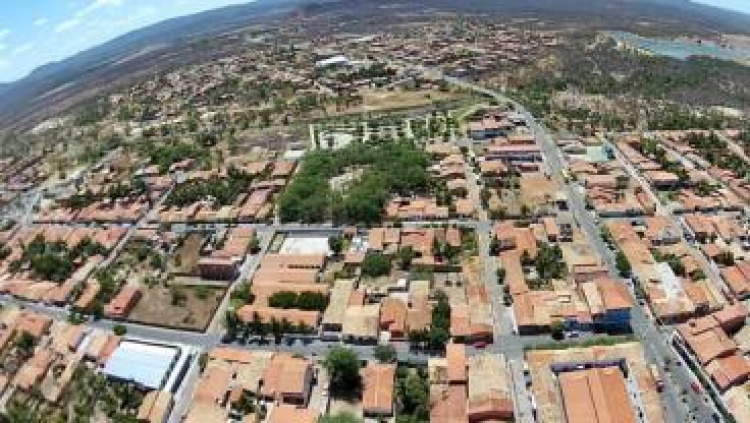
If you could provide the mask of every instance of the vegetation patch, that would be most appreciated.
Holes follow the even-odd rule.
[[[321,223],[329,218],[338,223],[356,223],[373,224],[381,220],[386,202],[394,195],[408,196],[427,193],[432,185],[426,171],[429,161],[427,154],[411,142],[399,141],[390,141],[377,144],[353,143],[342,149],[328,152],[314,151],[307,155],[300,171],[281,197],[279,203],[279,213],[283,222]],[[329,185],[329,179],[344,174],[354,168],[367,166],[359,178],[340,191],[334,192]]]

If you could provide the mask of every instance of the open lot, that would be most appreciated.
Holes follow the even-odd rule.
[[[210,322],[223,297],[225,290],[221,289],[204,287],[196,287],[192,288],[155,286],[151,288],[145,288],[142,292],[142,297],[129,316],[128,320],[140,323],[194,330],[204,330]],[[173,301],[179,297],[180,301]]]

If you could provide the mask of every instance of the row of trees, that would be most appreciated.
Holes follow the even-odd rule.
[[[325,294],[317,292],[310,292],[308,291],[299,293],[288,291],[282,291],[274,294],[267,300],[270,307],[286,309],[296,309],[310,311],[324,311],[328,305],[328,298]]]
[[[286,319],[277,319],[273,318],[267,322],[263,321],[258,313],[254,313],[251,320],[245,323],[238,316],[236,312],[231,310],[226,312],[225,318],[226,334],[227,340],[243,339],[246,340],[252,337],[257,337],[264,341],[267,336],[272,336],[275,343],[279,344],[285,334],[310,334],[315,329],[301,322],[293,323]]]

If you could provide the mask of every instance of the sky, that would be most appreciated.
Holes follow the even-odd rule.
[[[245,3],[250,0],[0,0],[0,78],[0,82],[10,82],[21,78],[37,67],[50,62],[60,60],[134,30],[166,19],[198,12],[231,4]],[[750,13],[750,0],[696,0],[703,3]]]
[[[21,78],[37,67],[53,61],[58,61],[136,29],[167,19],[232,4],[246,3],[251,0],[0,0],[0,82],[10,82]]]

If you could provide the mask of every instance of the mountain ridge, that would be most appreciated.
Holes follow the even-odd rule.
[[[63,60],[38,67],[27,76],[13,83],[0,84],[0,129],[24,129],[117,85],[124,83],[161,66],[187,64],[194,60],[216,57],[222,52],[198,52],[195,57],[175,57],[169,54],[169,48],[179,52],[179,46],[192,40],[214,36],[260,22],[271,16],[282,16],[296,11],[310,14],[323,13],[339,13],[343,17],[371,16],[374,11],[380,12],[388,6],[397,5],[417,11],[429,8],[457,12],[528,16],[548,16],[568,19],[616,21],[615,17],[625,19],[679,19],[707,30],[714,28],[727,32],[750,32],[750,16],[684,0],[537,0],[465,0],[459,3],[448,0],[258,0],[251,3],[230,6],[167,20],[131,32]],[[155,50],[123,64],[122,60],[155,45]]]

